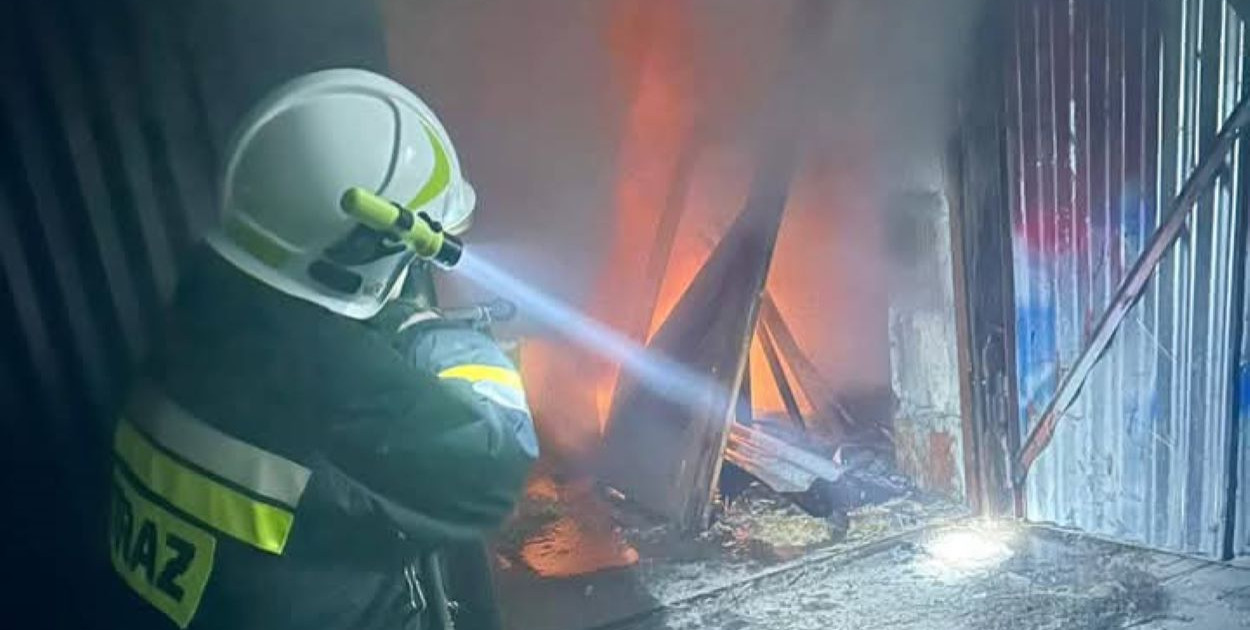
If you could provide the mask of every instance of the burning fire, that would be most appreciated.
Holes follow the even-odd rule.
[[[694,45],[685,3],[642,3],[620,0],[613,5],[609,38],[616,84],[631,93],[618,151],[613,216],[613,243],[602,259],[588,311],[592,317],[642,343],[651,315],[650,306],[657,287],[648,286],[645,261],[656,239],[656,229],[684,147],[689,141],[695,113],[690,62]],[[617,375],[617,366],[565,343],[531,341],[521,364],[541,425],[540,434],[545,446],[557,449],[557,459],[577,461],[586,458],[598,443],[605,428]]]
[[[657,280],[646,276],[646,259],[654,246],[669,192],[677,176],[682,151],[691,140],[695,112],[690,63],[694,50],[688,7],[682,3],[636,3],[623,0],[614,5],[612,43],[614,67],[620,83],[637,85],[625,120],[617,162],[618,177],[615,188],[615,240],[602,265],[592,312],[598,319],[642,342],[650,316],[649,308],[658,287],[648,286]],[[616,366],[601,365],[597,375],[597,390],[612,392],[616,378]],[[601,405],[600,426],[606,422],[606,405]]]
[[[703,117],[722,114],[706,100],[727,93],[749,93],[740,85],[710,89],[691,61],[704,49],[686,3],[617,1],[612,5],[609,42],[615,83],[627,94],[616,157],[610,246],[601,257],[587,309],[591,316],[641,343],[650,339],[669,315],[743,205],[757,165],[742,134],[703,138],[695,125]],[[864,194],[873,152],[869,130],[848,130],[826,121],[841,131],[835,133],[817,124],[811,132],[825,138],[816,152],[807,156],[795,182],[767,287],[796,337],[826,380],[840,387],[875,387],[889,382],[885,336],[887,282],[872,261],[879,260],[880,221]],[[588,463],[605,431],[617,378],[617,366],[572,345],[552,340],[530,340],[522,364],[546,452],[560,460]],[[750,347],[750,386],[756,414],[784,413],[785,406],[759,341]],[[665,212],[681,213],[660,277],[648,277],[648,266]],[[812,404],[790,378],[800,409],[809,414]]]

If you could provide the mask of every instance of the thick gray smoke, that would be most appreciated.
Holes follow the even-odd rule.
[[[676,66],[664,77],[685,83],[672,91],[689,100],[703,135],[672,256],[673,265],[702,258],[740,209],[750,175],[753,133],[768,115],[769,94],[788,45],[790,13],[798,0],[608,0],[446,1],[382,0],[392,72],[428,100],[449,127],[481,203],[470,246],[544,292],[575,305],[587,306],[615,238],[617,200],[628,115],[638,86],[620,76],[620,22],[664,4],[683,21],[688,58],[665,61]],[[941,191],[942,151],[951,130],[954,94],[966,56],[978,0],[825,0],[836,3],[826,58],[816,60],[824,83],[812,92],[819,98],[770,277],[770,291],[817,366],[836,387],[849,391],[886,390],[890,380],[887,330],[891,269],[886,232],[888,199],[910,191]],[[452,280],[449,300],[479,297]],[[680,293],[680,281],[660,293]]]

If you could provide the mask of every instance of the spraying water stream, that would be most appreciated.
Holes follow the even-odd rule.
[[[704,375],[657,353],[652,352],[622,334],[572,307],[538,290],[470,251],[465,251],[455,270],[460,275],[499,296],[514,302],[520,311],[554,332],[620,365],[621,370],[633,376],[647,389],[673,403],[694,410],[706,408],[719,397],[728,395],[718,383]]]

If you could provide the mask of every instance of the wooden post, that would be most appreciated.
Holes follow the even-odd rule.
[[[777,100],[761,120],[762,135],[756,156],[757,170],[744,208],[648,346],[649,350],[706,377],[713,391],[696,394],[681,402],[674,402],[672,395],[650,390],[643,381],[626,372],[618,379],[600,463],[600,479],[641,506],[686,528],[706,527],[743,376],[762,294],[799,154],[798,148],[813,102],[809,90],[820,83],[820,55],[834,3],[823,0],[808,0],[795,8],[787,75],[776,90]]]

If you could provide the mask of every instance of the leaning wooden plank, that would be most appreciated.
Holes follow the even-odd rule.
[[[706,379],[708,391],[657,391],[656,379],[644,380],[626,371],[618,381],[601,458],[601,479],[639,505],[684,526],[697,527],[703,522],[713,480],[718,470],[730,413],[743,376],[746,353],[756,314],[756,300],[775,237],[777,221],[760,210],[773,210],[761,205],[745,210],[656,334],[648,349],[656,356],[664,356]]]
[[[796,338],[784,319],[770,293],[766,290],[762,300],[760,316],[762,327],[766,327],[773,337],[780,355],[793,373],[800,390],[810,403],[817,408],[817,413],[832,416],[829,421],[838,425],[830,428],[839,435],[845,435],[857,422],[840,403],[832,385],[820,374],[818,368],[802,350]]]
[[[756,329],[756,336],[760,342],[765,357],[789,418],[801,431],[806,432],[808,427],[801,410],[784,368],[769,327],[766,322],[760,321]]]
[[[778,100],[766,115],[756,163],[757,168],[745,206],[649,344],[650,351],[707,378],[713,391],[658,392],[651,381],[626,373],[618,380],[600,461],[600,480],[629,497],[638,505],[687,528],[705,527],[711,513],[711,502],[757,316],[759,296],[763,290],[798,155],[797,145],[814,100],[808,90],[821,83],[819,46],[829,31],[827,20],[833,2],[810,0],[796,7],[789,70],[776,91]]]

